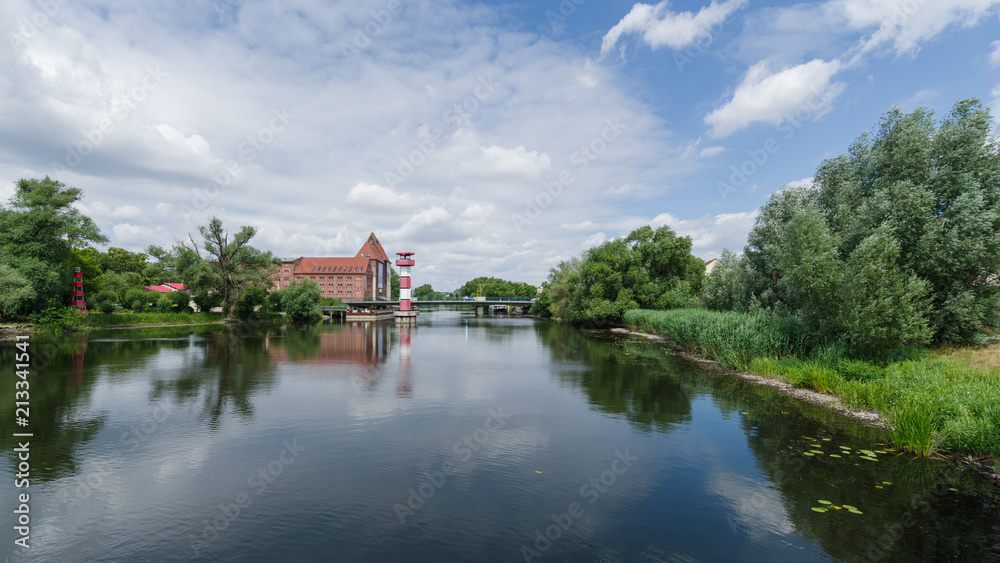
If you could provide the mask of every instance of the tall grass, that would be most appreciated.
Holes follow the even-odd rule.
[[[140,313],[123,313],[109,314],[91,313],[88,318],[88,323],[95,326],[101,326],[131,324],[189,323],[216,322],[223,318],[222,313],[158,312],[144,312]]]
[[[793,324],[765,313],[746,314],[686,309],[666,311],[633,310],[625,313],[625,321],[634,327],[650,329],[723,364],[784,380],[797,387],[810,388],[838,395],[848,407],[874,410],[892,425],[897,446],[925,456],[937,449],[954,452],[987,453],[1000,456],[1000,366],[993,362],[985,365],[979,360],[993,352],[977,354],[965,350],[933,352],[927,349],[905,348],[894,351],[887,360],[876,362],[848,356],[842,347],[835,344],[819,345],[795,337]]]
[[[746,368],[755,357],[778,357],[808,353],[809,345],[792,321],[764,313],[717,312],[700,309],[677,309],[665,311],[645,310],[628,310],[624,316],[624,321],[631,326],[650,329],[680,344],[731,367]]]

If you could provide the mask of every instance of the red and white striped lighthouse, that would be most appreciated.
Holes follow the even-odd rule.
[[[71,307],[79,307],[78,312],[82,314],[87,313],[83,290],[83,277],[80,267],[76,267],[73,275],[72,290],[72,294]]]
[[[411,287],[410,268],[415,265],[415,261],[411,257],[415,254],[412,252],[397,252],[398,258],[395,263],[399,268],[400,283],[399,308],[395,315],[397,323],[402,323],[411,324],[415,323],[417,312],[412,310],[411,299]]]

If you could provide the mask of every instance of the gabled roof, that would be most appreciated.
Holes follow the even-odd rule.
[[[382,261],[388,261],[389,259],[379,241],[373,231],[355,257],[368,257]]]
[[[164,285],[148,285],[143,287],[145,291],[150,291],[163,293],[167,293],[172,290]]]
[[[174,290],[180,291],[187,290],[187,286],[182,283],[164,283],[160,285],[162,285]]]

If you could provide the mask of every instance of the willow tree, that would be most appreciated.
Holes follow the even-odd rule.
[[[234,235],[230,236],[219,218],[213,216],[208,225],[198,227],[204,251],[208,254],[207,262],[213,274],[212,281],[215,292],[221,295],[223,314],[230,318],[235,312],[237,303],[249,287],[255,286],[265,290],[271,286],[270,276],[276,272],[280,261],[268,252],[259,250],[249,245],[250,240],[258,233],[254,227],[244,226]],[[199,246],[192,235],[189,239],[193,252],[200,255]]]

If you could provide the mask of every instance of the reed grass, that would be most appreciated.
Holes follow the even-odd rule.
[[[701,355],[731,367],[781,379],[797,387],[810,388],[836,395],[849,407],[876,411],[892,425],[897,446],[920,455],[928,455],[938,449],[950,452],[1000,455],[1000,363],[988,360],[998,356],[998,350],[901,348],[892,352],[888,358],[876,361],[848,356],[838,343],[820,345],[795,337],[793,324],[766,313],[715,312],[696,309],[679,309],[667,311],[633,310],[625,314],[625,322],[634,327],[653,331]]]

